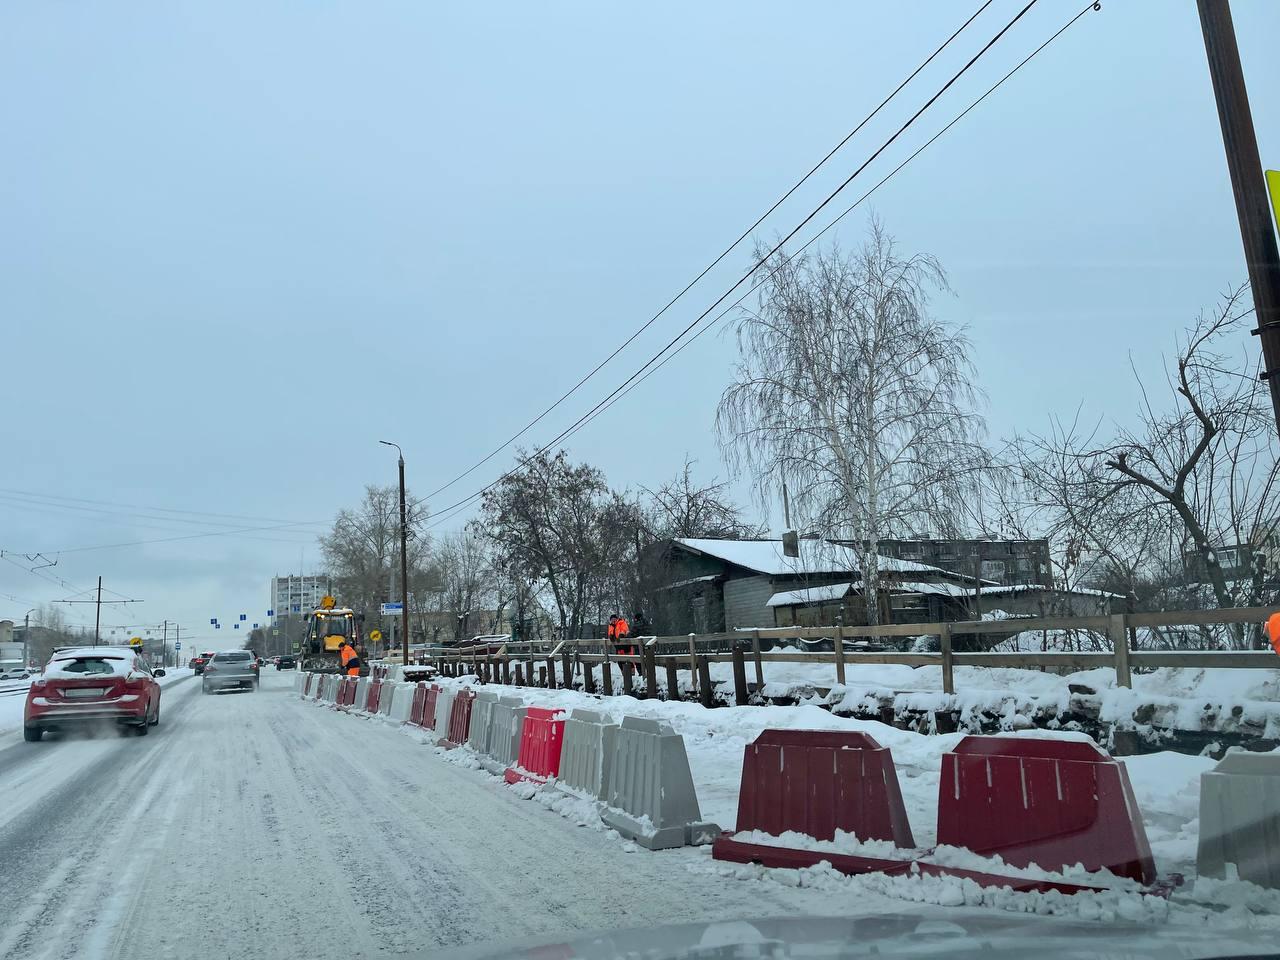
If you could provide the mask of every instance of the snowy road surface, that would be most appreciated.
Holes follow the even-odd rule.
[[[196,679],[166,687],[160,725],[147,737],[51,736],[30,745],[11,735],[0,738],[0,889],[7,891],[0,954],[3,958],[366,957],[539,934],[665,924],[692,920],[901,910],[903,903],[857,893],[728,880],[708,872],[706,851],[632,852],[603,831],[588,829],[525,800],[483,773],[447,761],[392,727],[305,704],[292,694],[293,674],[265,670],[260,691],[203,697]]]

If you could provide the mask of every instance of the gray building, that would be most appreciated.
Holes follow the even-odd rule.
[[[865,623],[866,610],[859,556],[847,543],[810,539],[799,541],[799,557],[786,557],[780,540],[675,539],[653,544],[646,553],[653,632],[662,635],[731,631],[735,629]],[[880,554],[879,564],[878,620],[882,623],[932,623],[976,619],[998,611],[1015,616],[1107,613],[1113,597],[1100,591],[1059,591],[1040,581],[1005,583],[905,557]],[[992,554],[1017,561],[1019,552],[997,552],[998,542],[980,541]],[[1013,545],[1043,544],[1047,561],[1047,542],[1014,540]],[[1014,563],[1012,580],[1027,571]],[[892,541],[896,553],[898,545],[925,541]],[[1030,571],[1044,576],[1047,564],[1038,571],[1033,566]],[[962,557],[948,557],[959,567]]]
[[[1004,586],[1034,585],[1052,589],[1054,585],[1048,539],[1010,540],[992,538],[954,539],[918,538],[886,540],[878,542],[878,552],[894,558],[916,561]]]

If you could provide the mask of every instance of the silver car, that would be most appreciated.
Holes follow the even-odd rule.
[[[241,689],[256,690],[259,682],[259,669],[255,658],[249,650],[234,650],[215,653],[212,658],[205,666],[202,676],[202,692],[207,694],[227,689]]]

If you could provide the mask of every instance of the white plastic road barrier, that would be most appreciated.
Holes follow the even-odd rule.
[[[370,681],[368,677],[361,677],[357,679],[354,701],[351,705],[351,709],[363,712],[365,708],[368,686]]]
[[[1197,873],[1205,877],[1226,878],[1228,864],[1234,864],[1240,880],[1280,890],[1280,754],[1255,754],[1238,752],[1228,754],[1211,771],[1200,775],[1199,835]]]
[[[455,696],[454,690],[442,688],[438,695],[436,703],[434,737],[438,741],[447,737],[450,717]]]
[[[389,715],[392,720],[404,723],[409,719],[416,687],[415,683],[402,683],[391,684],[390,691],[384,690],[384,697],[390,692],[390,702]]]
[[[507,768],[516,764],[519,756],[519,749],[527,709],[519,697],[501,697],[492,708],[488,741],[487,755],[480,758],[481,765],[492,774],[503,776]]]
[[[624,836],[652,850],[711,843],[721,832],[717,825],[702,820],[683,739],[666,724],[653,719],[626,717],[616,735],[617,748],[612,761],[605,801],[609,805],[602,813],[602,821]]]
[[[304,689],[305,679],[307,675],[300,670],[295,670],[294,683],[294,691],[300,695],[303,689]]]
[[[378,714],[384,716],[389,716],[391,710],[392,700],[395,690],[398,685],[388,680],[383,680],[379,699],[378,710]]]
[[[485,756],[488,752],[493,707],[497,704],[497,694],[490,692],[480,691],[473,702],[467,744],[469,748],[478,754]]]
[[[336,699],[336,693],[338,686],[338,677],[335,675],[322,675],[320,678],[320,691],[318,699],[333,703]]]
[[[604,799],[612,761],[616,747],[617,724],[609,722],[598,712],[575,708],[565,723],[559,777],[556,785],[586,794],[596,799]]]

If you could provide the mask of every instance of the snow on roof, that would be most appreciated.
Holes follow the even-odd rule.
[[[843,598],[854,585],[848,582],[779,592],[772,595],[765,606],[773,607],[820,602]]]
[[[859,555],[850,547],[823,540],[803,539],[799,541],[799,557],[785,557],[780,540],[728,540],[697,538],[684,538],[673,542],[693,551],[715,557],[729,563],[765,574],[779,576],[842,573],[860,573]],[[959,575],[941,568],[913,561],[880,556],[878,565],[881,572],[901,572],[938,573],[954,577]]]
[[[720,575],[716,574],[711,574],[677,581],[659,588],[662,590],[668,590],[699,583],[713,581],[718,579]]]
[[[51,658],[59,660],[88,656],[95,656],[113,658],[122,658],[132,655],[132,649],[126,646],[100,645],[92,646],[62,648],[56,649]]]

